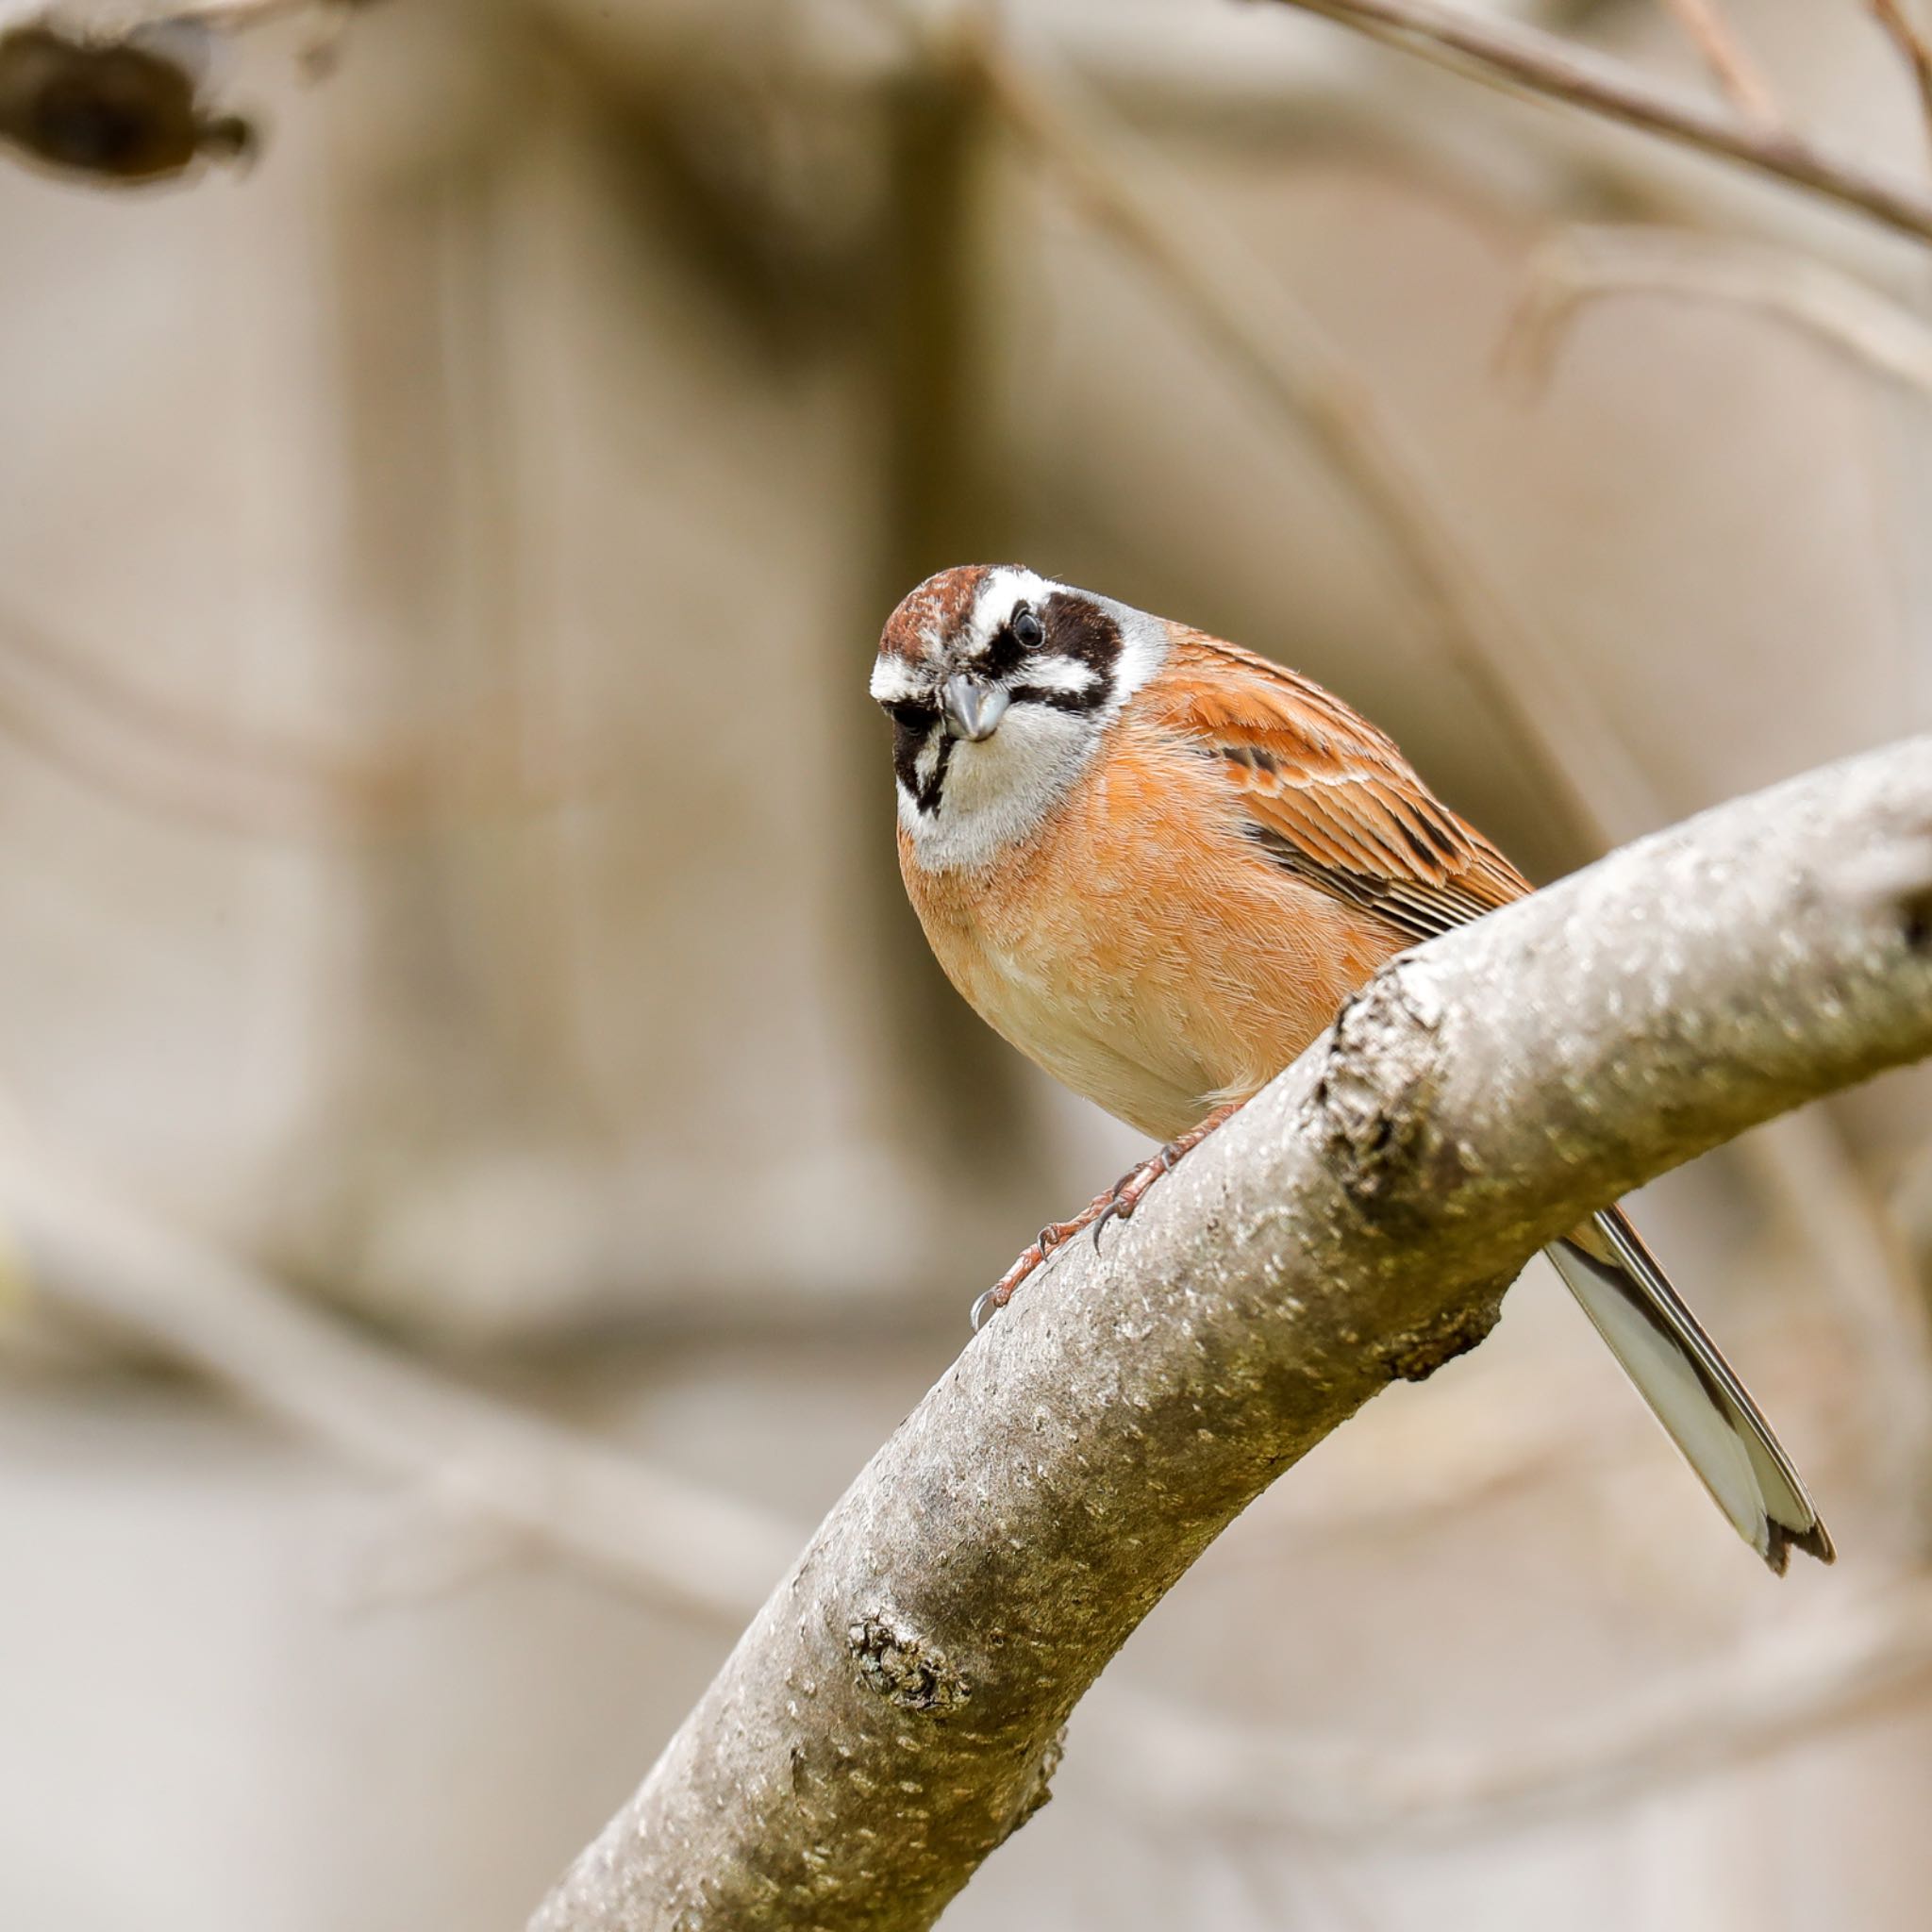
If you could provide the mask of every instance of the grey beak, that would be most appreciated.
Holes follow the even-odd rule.
[[[946,728],[950,736],[975,743],[991,737],[1011,701],[1004,688],[983,683],[960,674],[948,678],[942,693],[942,711]]]

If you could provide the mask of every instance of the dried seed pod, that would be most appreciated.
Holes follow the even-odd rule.
[[[201,75],[173,46],[149,39],[88,40],[42,22],[0,35],[0,138],[53,170],[116,183],[142,183],[179,175],[204,157],[235,160],[252,154],[258,142],[254,126],[239,115],[213,112],[201,98]]]

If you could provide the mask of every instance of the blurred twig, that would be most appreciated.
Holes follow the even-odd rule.
[[[1090,1711],[1081,1741],[1117,1801],[1163,1823],[1309,1832],[1352,1840],[1503,1828],[1642,1796],[1772,1755],[1845,1724],[1892,1711],[1932,1690],[1932,1583],[1918,1579],[1839,1596],[1816,1615],[1789,1623],[1598,1706],[1574,1723],[1441,1747],[1411,1740],[1397,1753],[1371,1743],[1297,1739],[1120,1689]]]
[[[736,1623],[796,1551],[792,1530],[755,1508],[469,1390],[415,1364],[303,1303],[264,1273],[143,1212],[31,1141],[12,1120],[0,1124],[0,1240],[14,1257],[7,1272],[20,1291],[134,1339],[215,1380],[247,1403],[456,1515],[493,1524],[521,1545],[571,1557],[655,1599]]]
[[[1782,118],[1774,96],[1759,69],[1740,42],[1719,0],[1662,0],[1666,8],[1694,45],[1720,88],[1742,115],[1763,126],[1776,125]]]
[[[1623,295],[1665,295],[1752,310],[1795,327],[1887,377],[1932,394],[1932,329],[1907,309],[1821,262],[1788,252],[1662,227],[1578,225],[1564,229],[1534,258],[1501,354],[1538,384],[1546,380],[1559,349],[1583,309],[1602,298]]]
[[[1738,1142],[1738,1154],[1780,1219],[1797,1233],[1856,1342],[1862,1364],[1882,1396],[1864,1410],[1868,1441],[1882,1471],[1884,1491],[1907,1516],[1915,1539],[1924,1541],[1932,1514],[1932,1422],[1924,1394],[1932,1378],[1932,1333],[1924,1299],[1877,1198],[1857,1172],[1837,1125],[1821,1110],[1781,1116]],[[1629,238],[1616,230],[1572,229],[1537,259],[1504,348],[1532,369],[1544,364],[1605,260],[1639,275],[1649,288],[1666,276],[1677,291],[1740,301],[1779,313],[1904,377],[1927,352],[1925,333],[1915,319],[1857,283],[1804,259],[1734,244],[1723,250],[1658,230]],[[1557,741],[1568,746],[1579,722],[1588,742],[1614,741],[1589,688],[1569,664],[1540,652],[1515,668],[1526,698],[1519,715],[1537,730],[1557,716],[1571,722]],[[1578,780],[1606,834],[1624,838],[1665,815],[1665,802],[1644,774],[1627,767],[1614,794],[1602,787],[1595,765],[1584,762]],[[1633,798],[1641,816],[1626,822],[1620,815]]]
[[[155,691],[15,609],[0,608],[0,730],[90,788],[175,821],[239,837],[321,841],[371,839],[489,815],[555,808],[592,794],[598,783],[591,760],[546,746],[540,757],[525,747],[519,723],[528,705],[507,696],[418,732],[390,734],[374,747],[349,751],[293,734],[238,723]]]
[[[1932,240],[1932,197],[1914,184],[1826,151],[1782,126],[1762,126],[1673,93],[1620,61],[1529,25],[1429,0],[1270,0],[1273,4],[1317,15],[1452,70],[1503,82],[1517,91],[1562,102],[1600,117],[1651,132],[1699,152],[1727,159],[1865,213],[1921,241]]]
[[[1909,69],[1916,87],[1928,138],[1932,138],[1932,42],[1907,10],[1906,0],[1868,0],[1870,9],[1882,29],[1887,33]]]

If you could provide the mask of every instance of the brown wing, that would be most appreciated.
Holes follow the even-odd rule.
[[[1434,797],[1391,740],[1331,693],[1265,659],[1196,632],[1177,631],[1173,659],[1140,702],[1164,708],[1164,723],[1216,762],[1239,792],[1255,840],[1269,858],[1334,896],[1363,907],[1412,940],[1430,938],[1527,893],[1531,886],[1486,839]]]

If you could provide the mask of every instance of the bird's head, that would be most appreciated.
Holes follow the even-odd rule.
[[[885,625],[870,692],[892,722],[900,818],[921,864],[941,867],[986,863],[1003,846],[1030,833],[1071,785],[1128,697],[1154,675],[1166,652],[1166,625],[1126,606],[1054,582],[1019,566],[961,566],[929,577],[902,601]]]

